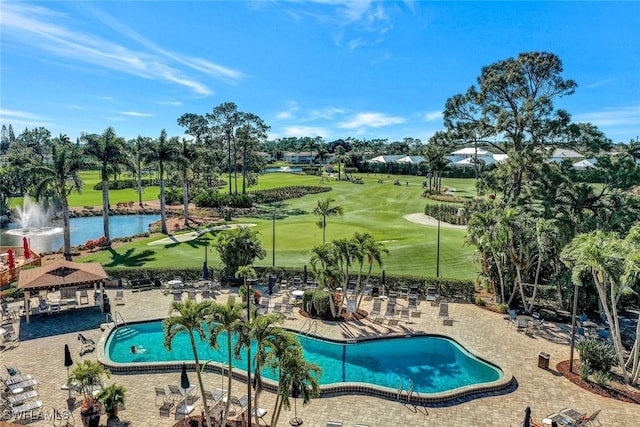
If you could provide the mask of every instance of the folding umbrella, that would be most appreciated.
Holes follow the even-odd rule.
[[[531,425],[531,411],[530,407],[526,407],[525,411],[523,412],[525,413],[523,423],[522,421],[522,426],[525,427],[530,427]]]
[[[305,263],[304,267],[303,278],[303,285],[306,285],[308,277],[307,265]]]
[[[208,280],[210,276],[207,264],[207,261],[204,261],[203,268],[203,272],[202,276],[204,280]]]

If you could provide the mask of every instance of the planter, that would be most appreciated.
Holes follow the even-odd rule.
[[[99,427],[100,423],[100,412],[91,410],[92,411],[81,412],[80,414],[83,427]]]

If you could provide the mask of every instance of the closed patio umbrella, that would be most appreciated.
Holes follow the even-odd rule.
[[[306,285],[308,277],[307,265],[305,263],[304,267],[303,276],[303,282],[302,280],[303,285]]]
[[[181,388],[185,390],[189,388],[190,387],[190,383],[189,379],[187,375],[186,366],[185,364],[182,365],[181,380]]]
[[[73,361],[71,357],[71,355],[68,344],[64,344],[64,365],[67,369],[67,378],[69,378],[69,367],[73,365]],[[71,400],[71,389],[69,386],[68,393],[68,399]],[[71,409],[73,405],[73,401],[75,401],[75,399],[70,403],[68,403]]]
[[[203,275],[202,275],[204,280],[208,280],[210,276],[207,264],[207,261],[204,261],[203,268]]]
[[[523,423],[522,421],[522,426],[525,427],[531,427],[531,411],[530,407],[526,407],[525,411],[523,412],[525,413]]]
[[[15,269],[15,263],[14,254],[12,249],[8,249],[7,253],[8,255],[8,262],[9,270],[11,270]]]
[[[31,258],[30,253],[28,240],[26,236],[23,237],[23,242],[24,258],[27,259]]]

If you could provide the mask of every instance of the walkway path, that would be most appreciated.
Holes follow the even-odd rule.
[[[323,336],[343,339],[359,335],[402,333],[408,330],[449,335],[454,338],[474,353],[512,371],[517,383],[513,390],[500,394],[456,401],[441,406],[419,407],[367,396],[340,396],[313,400],[305,407],[298,401],[298,415],[307,427],[324,427],[328,420],[342,421],[347,427],[360,423],[374,427],[416,426],[464,426],[475,425],[503,427],[520,425],[525,407],[530,406],[535,420],[539,421],[546,415],[568,406],[586,412],[602,409],[600,418],[604,426],[637,426],[639,406],[599,397],[576,386],[563,378],[555,369],[556,362],[568,359],[568,335],[566,325],[552,325],[542,334],[528,335],[508,327],[502,315],[479,308],[471,304],[450,303],[451,326],[445,326],[438,318],[438,309],[422,301],[419,306],[423,316],[414,323],[401,322],[396,326],[387,326],[365,319],[358,323],[337,324],[332,322],[318,322],[318,333]],[[95,351],[80,357],[77,332],[23,341],[18,347],[1,353],[2,365],[20,368],[25,373],[33,374],[40,382],[39,393],[46,408],[66,406],[67,392],[59,388],[66,380],[63,346],[69,343],[75,364],[84,359],[96,359]],[[180,371],[151,374],[112,375],[108,381],[126,386],[126,410],[120,411],[120,418],[134,427],[161,427],[174,425],[174,418],[161,418],[154,403],[154,387],[180,384]],[[125,305],[113,306],[128,321],[166,318],[172,297],[157,290],[136,293],[126,290],[124,294]],[[204,382],[207,389],[219,388],[224,380],[219,374],[204,373]],[[273,394],[265,392],[260,396],[260,405],[270,412],[264,419],[269,420],[275,399]],[[549,353],[551,362],[550,370],[537,368],[538,352]],[[293,318],[286,321],[286,326],[298,330],[306,319],[295,312]],[[100,329],[90,329],[82,333],[103,345]],[[293,417],[293,411],[282,410],[279,426],[288,426],[288,420]],[[233,381],[233,395],[244,395],[245,384]],[[33,427],[48,427],[52,424],[44,420],[31,423]],[[226,291],[216,296],[219,301],[227,301]],[[369,310],[372,302],[364,301],[362,309]],[[76,425],[81,425],[77,408],[75,413]],[[116,290],[107,290],[112,302]],[[70,322],[74,321],[74,314],[66,314]],[[195,374],[191,371],[190,380],[195,383]],[[196,401],[198,415],[201,408]],[[38,321],[45,324],[47,317]],[[102,425],[107,423],[103,416]]]
[[[256,224],[224,224],[226,225],[213,226],[191,232],[180,234],[174,235],[161,239],[150,242],[148,245],[166,245],[168,244],[185,242],[193,240],[205,233],[215,231],[232,230],[232,229],[252,227],[256,226]]]

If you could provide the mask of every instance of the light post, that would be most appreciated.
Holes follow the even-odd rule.
[[[572,313],[572,325],[571,329],[570,350],[570,367],[569,369],[572,374],[573,372],[573,364],[574,354],[575,340],[576,318],[577,313],[578,293],[579,289],[578,285],[574,283],[574,291]]]
[[[436,266],[436,277],[439,278],[440,268],[440,219],[438,219],[437,238],[437,245]]]

